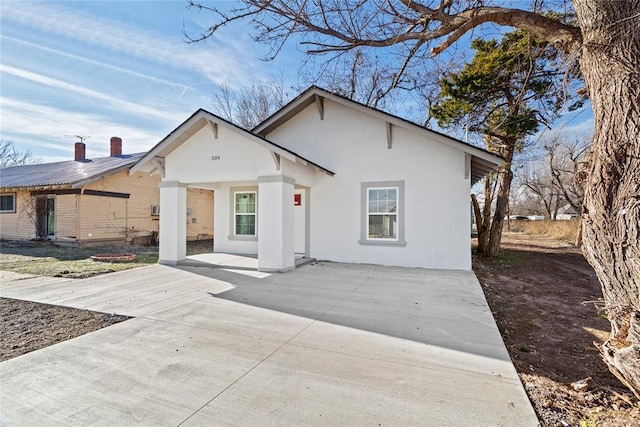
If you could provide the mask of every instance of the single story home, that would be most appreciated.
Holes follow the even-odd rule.
[[[61,243],[81,244],[113,242],[120,243],[157,235],[159,227],[159,177],[143,173],[129,174],[129,168],[142,158],[144,153],[122,154],[122,139],[114,136],[110,141],[110,157],[86,159],[86,146],[83,142],[76,143],[74,160],[59,162],[17,166],[0,169],[0,238],[8,240],[41,238]],[[187,196],[189,215],[185,220],[186,238],[213,238],[213,195],[211,191],[193,189]]]
[[[214,252],[257,255],[259,269],[263,271],[285,271],[295,268],[296,257],[312,257],[317,259],[351,263],[366,263],[396,266],[467,270],[471,268],[470,227],[470,187],[503,161],[500,157],[474,146],[316,87],[312,86],[253,130],[245,130],[203,109],[197,111],[136,162],[131,173],[147,172],[160,174],[160,262],[172,265],[185,260],[185,212],[188,190],[193,188],[214,190]]]
[[[580,213],[568,203],[560,207],[555,217],[556,220],[572,220],[580,218]]]

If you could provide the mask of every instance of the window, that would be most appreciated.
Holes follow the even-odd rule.
[[[0,213],[16,213],[15,193],[11,193],[9,194],[0,194]]]
[[[234,199],[235,206],[234,211],[234,235],[239,236],[256,236],[256,192],[234,192]]]
[[[404,235],[404,181],[391,181],[389,182],[378,182],[362,183],[362,196],[361,235],[360,244],[369,245],[382,245],[405,246]]]
[[[398,224],[397,215],[398,187],[390,187],[386,188],[367,188],[367,239],[389,239],[398,240],[397,229]]]

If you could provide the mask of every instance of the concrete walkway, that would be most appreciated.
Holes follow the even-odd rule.
[[[0,296],[23,299],[136,316],[134,319],[0,363],[0,425],[234,425],[300,425],[401,426],[422,425],[535,426],[538,421],[514,370],[475,276],[470,272],[394,268],[326,263],[315,263],[285,274],[251,276],[253,272],[183,266],[178,269],[157,265],[81,280],[26,277],[2,271]]]

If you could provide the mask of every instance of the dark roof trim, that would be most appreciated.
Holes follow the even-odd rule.
[[[53,189],[49,190],[41,190],[31,191],[30,194],[32,196],[47,195],[82,195],[107,197],[116,198],[130,198],[130,194],[126,193],[112,192],[109,191],[93,190],[88,189],[83,192],[81,189]]]
[[[77,194],[81,194],[81,190],[79,189],[51,189],[49,190],[39,190],[31,191],[30,194],[31,196],[48,195],[64,195]]]

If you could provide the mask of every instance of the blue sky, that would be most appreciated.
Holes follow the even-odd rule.
[[[288,54],[269,64],[261,60],[267,49],[253,42],[245,30],[225,31],[205,43],[188,44],[183,41],[182,26],[198,32],[211,19],[209,15],[186,9],[184,1],[32,2],[2,0],[0,4],[1,12],[0,110],[1,114],[0,134],[4,138],[12,140],[20,150],[29,150],[44,161],[68,160],[73,157],[73,145],[76,139],[64,135],[87,135],[87,157],[108,156],[110,136],[122,136],[124,152],[147,151],[198,108],[209,108],[216,85],[224,83],[237,86],[298,66]]]
[[[294,86],[304,56],[290,43],[274,62],[261,61],[268,51],[266,47],[255,43],[249,36],[247,22],[223,30],[205,43],[188,44],[183,41],[183,25],[195,34],[213,20],[210,14],[186,9],[185,1],[58,1],[32,2],[3,0],[0,5],[0,136],[14,142],[19,150],[29,150],[44,162],[72,160],[75,138],[66,135],[87,135],[87,157],[109,156],[109,137],[123,137],[123,150],[128,153],[147,151],[198,108],[211,108],[214,90],[221,84],[239,87],[270,76],[282,74]],[[568,116],[570,133],[589,127],[590,113],[586,111],[577,116]],[[217,6],[230,6],[232,2],[216,1]]]

